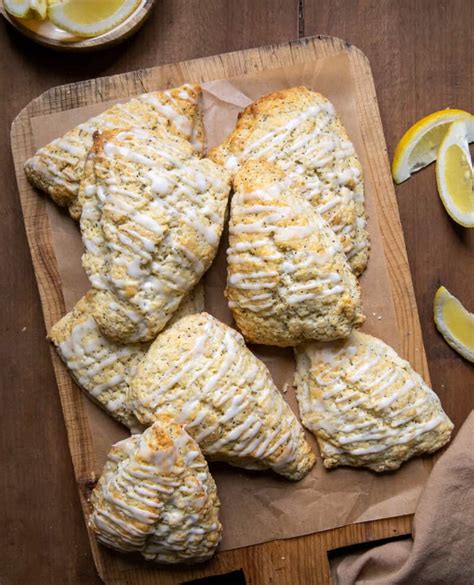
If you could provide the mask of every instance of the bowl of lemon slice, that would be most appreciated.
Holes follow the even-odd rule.
[[[57,49],[75,51],[96,49],[118,43],[137,31],[150,13],[155,0],[3,0],[2,14],[20,32],[37,42]]]

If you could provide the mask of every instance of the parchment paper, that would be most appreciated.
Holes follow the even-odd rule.
[[[282,538],[294,537],[358,522],[413,513],[428,472],[420,459],[405,464],[398,472],[377,475],[369,471],[349,469],[324,470],[320,458],[311,473],[301,482],[290,482],[271,473],[248,472],[222,464],[211,464],[222,505],[220,512],[225,531],[220,550],[237,548]],[[363,329],[381,338],[398,349],[401,332],[397,328],[382,239],[378,226],[374,187],[377,179],[370,175],[366,149],[361,137],[355,94],[356,90],[346,55],[342,53],[319,61],[204,84],[204,117],[209,148],[219,144],[233,128],[238,112],[253,100],[269,92],[298,85],[304,85],[325,94],[336,107],[361,159],[365,172],[366,198],[372,249],[368,268],[361,280],[364,306],[367,321]],[[80,263],[82,248],[78,227],[63,211],[50,202],[48,211],[54,235],[54,244],[67,310],[90,288]],[[35,118],[32,122],[35,145],[39,147],[113,103],[106,103]],[[92,403],[84,395],[97,461],[96,473],[100,471],[112,443],[126,436],[126,431]],[[215,262],[205,277],[206,309],[225,323],[233,323],[223,294],[226,276],[225,257],[227,238],[225,233]],[[253,351],[267,364],[276,383],[293,409],[297,412],[295,394],[292,385],[294,366],[292,351],[270,347],[254,346]],[[316,442],[308,432],[308,439],[317,452]]]

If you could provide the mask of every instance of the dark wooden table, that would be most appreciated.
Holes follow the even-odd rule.
[[[0,23],[0,128],[3,149],[0,164],[1,205],[0,220],[3,248],[0,258],[1,335],[0,343],[2,394],[0,497],[0,585],[100,584],[94,569],[74,481],[60,405],[45,336],[42,313],[23,226],[9,146],[10,124],[17,113],[33,98],[52,86],[144,67],[319,34],[338,36],[362,49],[371,61],[390,157],[402,132],[420,116],[450,106],[473,111],[474,1],[465,0],[159,0],[151,17],[139,34],[118,47],[91,55],[66,55],[43,49],[18,36],[2,19]],[[432,321],[432,300],[439,283],[443,284],[473,310],[474,232],[459,227],[449,219],[438,199],[433,168],[427,169],[396,189],[433,383],[456,426],[461,424],[473,406],[472,367],[453,352],[437,334]]]

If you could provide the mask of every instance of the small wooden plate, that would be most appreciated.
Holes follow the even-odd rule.
[[[141,0],[140,4],[128,18],[113,29],[103,34],[90,38],[83,38],[59,29],[49,21],[24,20],[16,18],[7,13],[2,3],[0,7],[0,12],[13,27],[32,40],[40,44],[62,51],[89,51],[114,45],[124,40],[136,32],[143,24],[149,15],[156,0]]]

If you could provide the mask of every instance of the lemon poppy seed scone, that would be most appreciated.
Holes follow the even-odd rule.
[[[278,167],[264,160],[256,159],[244,164],[234,179],[235,194],[232,199],[229,229],[228,270],[226,293],[236,324],[247,340],[254,343],[282,346],[295,346],[308,339],[329,340],[348,336],[354,326],[361,324],[364,319],[360,310],[360,294],[359,285],[346,259],[336,236],[327,223],[299,193],[295,181],[289,181]]]
[[[205,308],[205,293],[203,281],[199,281],[194,287],[181,301],[176,312],[174,312],[171,318],[167,323],[167,327],[171,327],[175,323],[182,318],[191,315],[203,312]]]
[[[222,529],[218,516],[220,506],[214,481],[199,447],[183,428],[168,417],[159,417],[156,422],[141,435],[134,435],[116,444],[112,448],[100,479],[92,493],[91,500],[92,509],[89,520],[89,526],[102,544],[121,552],[139,552],[148,560],[160,563],[201,562],[211,558],[220,541]]]
[[[111,131],[96,135],[86,166],[79,197],[83,208],[80,225],[85,249],[82,261],[94,291],[92,314],[104,334],[120,343],[141,342],[153,339],[163,329],[184,296],[200,279],[215,257],[222,231],[230,186],[228,172],[209,160],[196,157],[189,143],[163,129],[157,130],[130,129]]]
[[[315,459],[299,422],[274,384],[265,365],[248,350],[241,335],[206,313],[183,318],[159,336],[151,346],[130,384],[130,404],[140,422],[145,425],[151,424],[161,414],[168,414],[185,425],[187,431],[197,442],[207,458],[222,461],[248,469],[270,469],[292,480],[298,480],[305,476],[314,465]]]
[[[117,420],[134,431],[141,428],[127,403],[130,378],[134,376],[138,365],[148,351],[149,343],[120,345],[103,336],[91,314],[91,294],[89,293],[77,302],[73,309],[51,328],[48,336],[76,382],[90,398]],[[167,326],[170,326],[181,318],[204,310],[204,288],[200,282],[183,300]]]
[[[453,425],[443,410],[438,397],[413,370],[408,362],[400,358],[392,348],[377,338],[355,331],[348,339],[327,344],[317,343],[308,343],[296,349],[297,367],[296,379],[297,395],[303,424],[316,434],[325,467],[330,468],[341,465],[364,466],[378,472],[396,469],[410,457],[435,452],[449,441]]]
[[[48,336],[76,382],[90,398],[117,420],[134,431],[141,427],[129,408],[126,400],[130,376],[134,374],[139,363],[144,357],[148,344],[137,344],[121,345],[113,342],[102,335],[91,313],[91,294],[87,293],[74,307],[72,311],[67,314],[51,328]]]
[[[80,218],[81,207],[77,199],[81,179],[87,154],[93,143],[93,135],[95,131],[116,128],[136,127],[153,129],[161,126],[189,141],[197,152],[203,152],[204,136],[200,103],[201,97],[201,86],[187,84],[180,87],[166,91],[143,94],[124,103],[115,105],[98,115],[72,129],[63,136],[40,148],[33,157],[26,162],[25,171],[31,183],[49,194],[54,201],[60,205],[68,207],[72,216],[76,219]]]
[[[352,144],[332,104],[323,96],[304,87],[293,87],[264,96],[248,106],[239,116],[236,128],[222,145],[212,150],[209,156],[235,174],[243,163],[249,159],[262,158],[277,165],[288,178],[296,180],[301,195],[313,205],[338,235],[345,253],[354,272],[359,275],[366,268],[369,247],[364,205],[364,190],[361,166]]]

